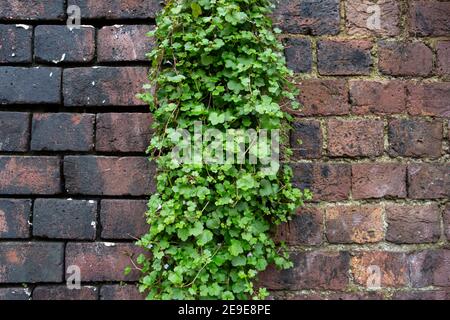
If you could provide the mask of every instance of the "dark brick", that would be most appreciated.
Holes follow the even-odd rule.
[[[63,85],[64,101],[66,106],[130,106],[145,105],[144,102],[136,98],[136,94],[141,93],[143,85],[147,82],[147,68],[143,67],[93,67],[91,68],[80,68],[64,69],[64,76]]]
[[[136,196],[149,195],[155,191],[153,180],[155,175],[155,167],[146,157],[107,157],[85,156],[67,156],[64,160],[64,171],[67,191],[72,194],[101,195],[119,195],[123,196],[128,195]]]
[[[39,237],[58,239],[79,239],[94,240],[96,236],[96,224],[97,202],[92,200],[88,201],[55,199],[37,199],[34,204],[33,217],[33,235]]]
[[[295,158],[307,158],[309,159],[320,158],[322,154],[322,133],[321,126],[319,121],[308,121],[295,121],[293,124],[293,129],[290,136],[291,146]]]
[[[448,203],[445,208],[444,211],[443,222],[444,220],[444,231],[446,235],[448,240],[450,240],[450,203]]]
[[[411,280],[411,285],[414,287],[427,287],[429,286],[450,287],[450,250],[441,249],[439,250],[425,250],[413,253],[409,258],[409,269]]]
[[[102,200],[101,205],[100,219],[102,228],[101,237],[104,239],[135,239],[140,237],[148,231],[149,226],[146,222],[145,214],[147,210],[147,200]]]
[[[28,238],[30,235],[30,230],[29,223],[31,212],[31,200],[0,199],[0,239],[11,239]]]
[[[85,0],[69,0],[67,5],[75,5],[80,6],[82,18],[95,19],[136,19],[155,18],[156,15],[162,7],[160,0],[111,0],[107,1]]]
[[[154,41],[146,36],[147,33],[151,31],[153,27],[146,25],[115,25],[101,28],[98,32],[97,41],[97,60],[100,62],[123,61],[147,61],[146,54],[150,52],[154,45]]]
[[[64,243],[42,242],[4,242],[0,244],[0,283],[22,283],[51,282],[61,282],[63,278],[63,253]]]
[[[0,288],[0,301],[5,301],[9,300],[13,301],[22,300],[29,300],[30,298],[30,293],[29,289],[25,288],[20,288],[16,287],[14,288]]]
[[[358,40],[341,41],[331,40],[323,40],[318,42],[318,70],[321,75],[366,75],[370,74],[370,70],[372,65],[371,56],[372,43],[368,41]]]
[[[420,290],[422,291],[403,291],[397,292],[393,295],[392,299],[395,300],[416,300],[414,301],[421,300],[449,300],[450,298],[450,292],[443,290],[424,291]]]
[[[443,130],[442,123],[438,121],[433,122],[422,120],[400,119],[394,119],[389,122],[388,134],[390,143],[389,154],[393,156],[431,157],[440,157],[442,152],[442,144]]]
[[[8,151],[23,152],[28,150],[29,128],[30,113],[8,112],[0,112],[0,151]]]
[[[304,73],[311,72],[312,68],[312,52],[311,41],[308,39],[291,38],[287,38],[284,42],[285,48],[285,54],[287,62],[287,66],[292,70],[297,73]]]
[[[383,198],[383,197],[394,198],[402,198],[406,197],[406,166],[401,164],[387,163],[380,163],[376,164],[368,163],[362,164],[353,164],[352,169],[352,194],[354,199]]]
[[[27,157],[7,156],[0,156],[0,194],[54,194],[59,193],[61,189],[60,182],[60,160],[56,157],[49,157],[41,156],[37,157],[31,156]]]
[[[91,286],[84,286],[79,289],[75,289],[71,290],[66,286],[60,285],[55,286],[40,286],[36,287],[33,291],[33,300],[97,300],[98,296],[98,288]]]
[[[56,113],[52,114],[33,114],[31,149],[38,151],[48,150],[53,151],[89,151],[93,149],[94,145],[93,139],[94,129],[95,115],[91,114],[85,114]]]
[[[287,33],[321,35],[336,35],[339,31],[340,20],[339,5],[339,0],[324,0],[320,1],[302,0],[294,0],[290,1],[280,1],[273,15],[275,25],[281,28]]]
[[[66,257],[65,266],[76,265],[80,268],[83,281],[134,281],[138,280],[140,273],[138,270],[133,270],[129,275],[124,274],[125,267],[133,265],[131,259],[135,260],[141,251],[134,243],[111,243],[97,242],[95,243],[68,243],[66,247]]]
[[[410,24],[410,33],[416,36],[446,36],[450,35],[450,2],[446,1],[412,1],[409,14]]]
[[[105,285],[100,288],[100,299],[103,300],[144,300],[145,296],[139,292],[137,287],[133,285],[130,284],[126,285]]]
[[[97,115],[96,142],[96,151],[115,152],[145,152],[150,142],[152,130],[151,131],[152,117],[150,114],[138,113],[106,113]]]
[[[28,63],[32,61],[32,27],[27,25],[0,25],[0,63]],[[2,3],[2,8],[4,5]]]
[[[384,150],[384,124],[382,120],[342,120],[332,119],[327,122],[328,140],[328,152],[330,156],[377,156],[382,154]]]
[[[64,16],[64,6],[65,0],[40,0],[38,3],[34,0],[9,0],[7,1],[2,1],[0,15],[0,20],[51,20],[56,19],[61,20]]]
[[[95,29],[91,26],[83,26],[78,29],[70,29],[65,25],[42,25],[36,27],[34,40],[35,58],[38,62],[51,62],[56,64],[69,62],[89,62],[93,60],[95,53]]]
[[[437,74],[445,76],[445,75],[449,76],[450,74],[450,41],[439,41],[437,44],[436,48],[437,54]]]
[[[450,164],[428,164],[425,163],[421,164],[410,164],[408,167],[408,186],[409,184],[408,193],[409,197],[415,199],[444,199],[450,197]]]
[[[59,68],[41,67],[31,68],[9,67],[0,67],[0,104],[53,104],[60,103],[61,99],[60,95],[61,87],[61,71]]]
[[[438,83],[435,82],[431,83],[410,83],[407,88],[409,93],[408,100],[408,111],[410,115],[429,116],[436,116],[450,118],[450,82]]]
[[[395,76],[427,76],[431,73],[433,66],[433,54],[431,49],[423,43],[419,42],[379,41],[379,69],[383,74]]]

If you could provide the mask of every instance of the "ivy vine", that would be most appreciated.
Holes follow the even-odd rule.
[[[289,82],[290,72],[286,66],[282,46],[276,36],[280,31],[273,28],[269,15],[273,6],[270,0],[170,0],[157,18],[157,28],[148,35],[156,39],[155,49],[148,55],[152,62],[150,82],[141,98],[148,102],[154,116],[155,132],[148,151],[158,167],[157,192],[151,197],[147,214],[149,232],[138,241],[138,245],[150,250],[150,258],[142,254],[137,259],[143,273],[139,287],[151,299],[262,299],[268,295],[267,290],[254,285],[258,273],[272,263],[281,268],[292,267],[285,245],[275,243],[271,236],[275,226],[288,220],[291,215],[310,195],[308,191],[301,191],[291,186],[292,171],[288,165],[282,165],[278,171],[264,171],[261,163],[251,163],[247,160],[240,163],[181,163],[173,158],[171,151],[179,144],[177,130],[183,129],[193,135],[201,123],[202,133],[212,128],[225,132],[240,130],[277,130],[287,128],[286,124],[291,120],[284,108],[287,103],[296,107],[294,86]],[[247,138],[246,154],[256,152]],[[282,148],[281,152],[285,163],[289,152]],[[238,151],[234,146],[231,150],[235,156]]]

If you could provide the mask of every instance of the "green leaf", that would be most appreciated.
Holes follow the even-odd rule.
[[[236,240],[232,239],[234,240],[231,240],[231,244],[229,248],[229,251],[232,256],[237,256],[242,253],[243,253],[243,249],[240,241]]]
[[[202,13],[202,11],[201,7],[198,3],[194,2],[192,3],[191,4],[192,14],[194,18],[198,18]]]
[[[213,238],[213,234],[212,232],[208,230],[204,230],[200,235],[198,238],[197,243],[200,246],[202,246],[206,244],[212,240]]]

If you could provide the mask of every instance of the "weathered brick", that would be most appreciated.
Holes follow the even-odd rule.
[[[147,83],[147,68],[143,67],[94,67],[92,68],[80,68],[64,69],[64,75],[63,86],[64,102],[66,106],[130,106],[145,105],[144,102],[136,98],[136,94],[141,93],[143,84]]]
[[[139,293],[138,288],[134,285],[129,284],[127,285],[103,285],[100,289],[100,299],[103,300],[144,300],[145,296],[144,294]]]
[[[423,43],[419,42],[379,41],[379,69],[383,74],[395,76],[427,76],[431,73],[433,66],[433,54],[431,49]]]
[[[154,164],[144,157],[108,157],[86,156],[67,156],[64,160],[64,171],[67,191],[72,194],[101,195],[128,195],[137,196],[150,194],[155,191],[154,182],[155,169]]]
[[[376,164],[368,163],[363,164],[353,164],[352,169],[352,194],[354,199],[383,198],[383,197],[392,198],[402,198],[406,197],[406,166],[401,164],[387,163],[380,163]]]
[[[402,287],[408,284],[408,275],[407,254],[400,252],[393,252],[374,251],[370,252],[359,252],[354,254],[351,259],[351,271],[356,283],[362,286],[371,285],[373,268],[368,267],[374,266],[378,267],[381,272],[380,284],[382,288],[389,287]]]
[[[33,218],[33,236],[55,239],[79,239],[94,240],[96,236],[96,224],[97,202],[92,200],[88,201],[55,199],[38,199],[34,201]]]
[[[313,192],[314,200],[320,200],[335,201],[348,199],[351,186],[351,169],[350,165],[344,164],[322,163],[296,163],[291,165],[294,171],[293,185],[302,189],[308,188]]]
[[[322,143],[323,139],[321,126],[319,121],[314,120],[310,121],[305,120],[305,121],[296,120],[292,125],[293,129],[290,136],[290,144],[295,158],[305,158],[309,159],[320,158],[322,154]]]
[[[151,137],[152,129],[151,131],[152,118],[150,114],[138,113],[106,113],[97,115],[96,136],[96,151],[115,152],[144,152],[148,147]]]
[[[433,122],[422,120],[400,119],[394,119],[389,122],[388,133],[390,146],[389,149],[389,154],[393,156],[431,157],[440,157],[442,152],[442,147],[443,127],[441,121],[433,121]]]
[[[383,210],[380,206],[374,205],[340,205],[326,208],[326,234],[327,238],[330,243],[373,243],[381,241],[384,237],[383,222],[382,220]]]
[[[350,94],[352,105],[352,112],[359,115],[371,114],[370,113],[383,115],[386,114],[394,114],[403,113],[406,109],[406,87],[404,83],[399,81],[389,81],[385,82],[377,81],[364,81],[356,80],[350,82]]]
[[[60,162],[57,157],[33,156],[26,157],[10,156],[0,156],[0,194],[55,194],[60,192]]]
[[[439,250],[425,250],[413,253],[409,258],[409,271],[411,279],[411,285],[414,287],[427,287],[429,286],[450,287],[450,250],[441,249]]]
[[[328,140],[328,152],[330,156],[377,156],[382,154],[384,149],[384,123],[380,120],[342,120],[332,119],[327,122]]]
[[[101,205],[100,219],[102,228],[101,237],[104,239],[135,239],[140,237],[148,231],[149,227],[146,222],[145,213],[147,210],[147,200],[102,200]]]
[[[111,243],[103,242],[89,243],[68,243],[66,247],[66,255],[65,266],[76,265],[80,268],[83,281],[137,281],[141,273],[137,270],[133,270],[127,275],[124,274],[125,267],[133,265],[131,259],[136,259],[137,255],[142,252],[134,243]]]
[[[401,14],[399,1],[393,0],[382,0],[375,3],[362,0],[354,0],[345,2],[346,16],[346,25],[348,34],[353,35],[369,35],[392,36],[400,35],[400,20]],[[379,18],[380,22],[378,25],[376,22],[375,18]]]
[[[42,242],[4,242],[0,244],[0,283],[22,283],[51,282],[61,282],[63,279],[63,253],[64,243]]]
[[[305,80],[299,83],[300,93],[298,97],[299,101],[303,107],[298,113],[301,116],[311,116],[344,115],[350,113],[350,106],[348,100],[348,88],[345,80],[316,80]]]
[[[320,1],[302,0],[294,0],[292,1],[282,1],[277,4],[277,7],[273,15],[275,25],[281,28],[287,33],[321,35],[336,35],[339,31],[340,20],[339,7],[339,0],[324,0]]]
[[[149,38],[145,35],[154,28],[147,25],[115,25],[101,28],[98,32],[97,39],[97,60],[100,62],[123,61],[147,61],[146,54],[150,52],[154,44],[152,39]]]
[[[444,199],[450,197],[450,164],[429,164],[424,163],[420,164],[410,164],[408,167],[408,194],[410,198],[417,199]]]
[[[383,300],[383,296],[382,293],[376,292],[370,292],[364,291],[366,292],[353,292],[349,293],[343,292],[333,292],[326,295],[326,300],[347,300],[351,301],[356,300]]]
[[[450,292],[449,292],[445,290],[441,290],[425,291],[422,290],[418,291],[401,291],[394,293],[393,297],[391,298],[394,300],[416,300],[414,301],[421,300],[449,300],[450,298]]]
[[[58,68],[42,67],[31,68],[10,67],[0,67],[0,104],[56,104],[61,102],[61,70]]]
[[[10,0],[6,1],[2,1],[0,15],[0,20],[44,20],[63,19],[64,15],[64,6],[65,0],[40,0],[38,3],[34,0]]]
[[[63,285],[57,285],[53,286],[40,286],[36,287],[33,291],[32,299],[35,300],[97,300],[98,296],[98,289],[93,286],[83,286],[79,289],[75,289],[71,290],[67,286]]]
[[[302,244],[315,245],[320,245],[323,241],[323,232],[324,228],[323,223],[323,210],[318,207],[305,207],[297,210],[297,214],[292,219],[292,220],[278,227],[276,237],[277,241],[283,241],[289,245],[298,245]]]
[[[0,25],[0,63],[28,63],[32,61],[32,27],[27,25]]]
[[[443,219],[444,223],[444,230],[448,240],[450,240],[450,203],[448,203],[445,208],[444,211]]]
[[[29,221],[31,213],[31,200],[0,199],[0,239],[12,239],[27,238],[30,236],[30,232]]]
[[[31,148],[32,150],[41,151],[45,150],[54,151],[89,151],[93,149],[94,145],[93,139],[94,129],[95,115],[83,113],[83,114],[58,113],[50,114],[38,114],[33,114]]]
[[[450,2],[446,1],[412,1],[409,14],[410,26],[410,33],[416,36],[446,36],[450,35]]]
[[[442,83],[412,83],[408,85],[408,113],[412,115],[427,116],[436,116],[450,118],[450,82],[444,82]]]
[[[292,70],[297,73],[306,73],[311,72],[312,68],[312,53],[311,40],[303,38],[302,39],[296,38],[288,38],[284,40],[285,50],[285,54],[287,62],[287,66]]]
[[[67,5],[76,5],[80,7],[81,11],[81,17],[89,19],[142,19],[155,18],[156,14],[162,7],[161,1],[157,0],[111,0],[107,1],[85,0],[69,0]]]
[[[372,42],[361,40],[323,40],[318,42],[318,70],[321,75],[369,75],[372,64],[371,57]]]
[[[0,151],[9,151],[22,152],[27,151],[28,147],[29,131],[29,123],[30,115],[29,113],[9,112],[0,112]]]
[[[386,208],[386,217],[387,225],[386,240],[395,243],[427,243],[439,241],[441,231],[440,228],[440,214],[439,207],[434,204],[429,204],[427,205],[388,205]]]
[[[440,75],[450,75],[450,41],[439,41],[437,44],[436,48],[437,54],[437,73]]]
[[[83,26],[78,29],[73,28],[71,29],[64,25],[41,25],[36,27],[34,40],[35,58],[38,62],[51,62],[56,64],[69,62],[89,62],[93,60],[95,53],[95,29],[91,26]]]
[[[346,288],[349,280],[347,274],[349,267],[349,254],[346,252],[330,252],[316,251],[314,252],[304,252],[291,254],[291,259],[294,263],[294,267],[288,270],[278,271],[273,266],[269,266],[267,270],[260,274],[260,283],[268,288],[277,290],[281,289],[286,290],[317,289],[323,289],[340,290]]]
[[[15,288],[0,288],[0,301],[10,300],[12,301],[25,300],[29,300],[30,298],[30,293],[29,289],[25,288],[13,287]]]

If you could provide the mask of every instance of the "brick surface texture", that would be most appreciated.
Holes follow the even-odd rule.
[[[280,272],[271,266],[259,276],[258,284],[267,286],[276,299],[389,299],[450,300],[450,0],[351,0],[283,0],[272,15],[276,27],[281,28],[287,63],[294,73],[294,80],[300,91],[298,99],[303,108],[292,112],[294,120],[290,136],[294,185],[314,191],[314,199],[299,210],[290,222],[279,227],[275,234],[276,241],[285,241],[292,251],[293,268]],[[156,15],[162,6],[160,0],[42,0],[37,7],[32,0],[10,0],[0,2],[0,300],[140,300],[144,298],[135,287],[140,273],[136,270],[125,276],[123,270],[141,251],[132,243],[150,227],[145,222],[146,201],[155,190],[155,165],[147,160],[145,151],[152,134],[152,118],[143,102],[136,98],[146,80],[149,65],[145,55],[155,44],[145,34],[154,28]],[[66,25],[68,5],[77,5],[81,8],[82,28],[69,30]],[[65,284],[71,274],[66,268],[78,264],[82,275],[81,290],[68,290]],[[371,286],[378,270],[379,287]],[[379,13],[379,24],[373,17]]]

